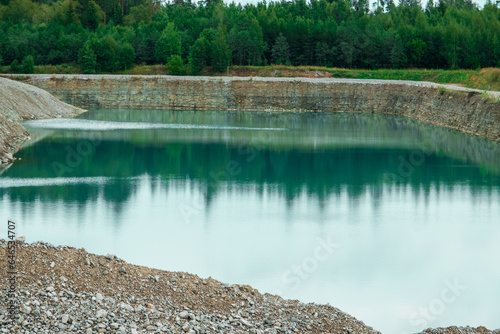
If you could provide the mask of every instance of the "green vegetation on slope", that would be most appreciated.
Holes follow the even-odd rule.
[[[279,65],[273,66],[235,66],[231,68],[231,75],[236,76],[288,77],[325,77],[342,78],[365,79],[399,80],[420,81],[426,81],[443,84],[452,84],[475,89],[500,91],[500,68],[487,68],[479,70],[445,70],[411,69],[380,69],[376,70],[356,69],[347,69],[307,66],[294,67]]]

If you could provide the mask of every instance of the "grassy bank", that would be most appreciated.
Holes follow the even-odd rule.
[[[302,66],[297,67],[279,66],[264,66],[260,67],[244,66],[234,66],[231,71],[231,75],[255,76],[292,77],[327,77],[342,78],[365,79],[399,80],[422,81],[426,81],[444,84],[449,84],[484,90],[500,90],[500,68],[489,68],[478,70],[442,70],[408,69],[395,70],[379,69],[381,70],[348,69]]]
[[[395,80],[428,81],[443,84],[449,84],[478,89],[500,91],[500,68],[487,68],[479,70],[443,70],[409,69],[392,70],[384,69],[375,70],[330,68],[325,67],[272,65],[270,66],[232,66],[230,69],[230,76],[288,77],[314,77],[323,78],[327,77],[342,78]],[[78,65],[72,64],[65,64],[61,65],[44,65],[35,67],[35,74],[80,74],[82,73]],[[168,74],[166,67],[162,65],[136,65],[128,70],[115,73],[117,74],[140,75],[161,75]],[[220,75],[224,76],[228,73],[215,73],[208,70],[203,73],[203,75]],[[9,66],[0,67],[0,73],[9,73]]]

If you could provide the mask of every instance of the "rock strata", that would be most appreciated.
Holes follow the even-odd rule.
[[[214,77],[142,76],[107,75],[31,75],[25,77],[26,82],[46,90],[63,101],[85,108],[127,108],[228,110],[307,111],[350,112],[395,114],[486,137],[495,140],[500,140],[500,92],[485,92],[454,86],[441,85],[428,82],[319,78],[268,78]]]

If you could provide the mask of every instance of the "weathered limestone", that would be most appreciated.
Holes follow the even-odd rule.
[[[492,92],[493,99],[483,99],[480,91],[451,86],[443,86],[431,83],[375,80],[284,78],[188,77],[158,76],[79,75],[32,75],[26,78],[26,82],[48,91],[63,101],[82,107],[188,109],[223,110],[271,110],[388,113],[401,115],[493,139],[500,140],[500,102],[493,101],[500,98],[500,93]]]

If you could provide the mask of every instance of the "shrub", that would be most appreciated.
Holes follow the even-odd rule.
[[[483,101],[486,101],[490,99],[490,96],[486,90],[485,90],[481,93],[481,97]]]
[[[21,67],[22,73],[26,74],[30,74],[34,73],[34,59],[32,55],[29,55],[25,57],[24,58],[21,65]]]
[[[180,55],[173,55],[169,57],[167,65],[168,69],[170,75],[184,75],[185,73],[185,69],[183,61]]]
[[[19,73],[21,68],[20,67],[19,61],[16,59],[14,59],[10,65],[10,72],[15,73]]]
[[[97,59],[97,58],[91,46],[91,42],[87,41],[80,50],[78,55],[79,63],[81,70],[86,74],[91,74],[96,73]]]

